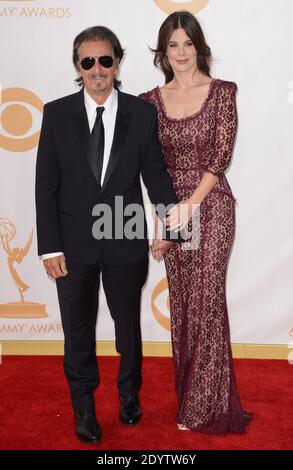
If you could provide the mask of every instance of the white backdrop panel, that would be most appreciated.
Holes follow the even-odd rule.
[[[239,204],[237,211],[237,233],[229,268],[227,288],[232,337],[233,342],[250,343],[287,344],[292,326],[293,234],[293,201],[292,192],[293,170],[292,147],[293,85],[293,68],[290,59],[290,47],[293,42],[292,18],[293,4],[291,0],[276,2],[272,0],[210,0],[197,16],[201,23],[214,56],[212,76],[238,82],[239,128],[233,163],[227,176]],[[74,83],[75,73],[71,60],[72,43],[75,36],[86,27],[100,24],[108,26],[118,35],[126,52],[120,75],[124,91],[136,94],[164,83],[162,75],[152,64],[153,57],[147,46],[155,47],[158,28],[167,15],[151,0],[93,0],[50,1],[0,1],[0,21],[1,87],[4,97],[6,89],[19,88],[33,92],[44,103],[78,90]],[[15,261],[14,266],[19,276],[29,287],[25,294],[25,301],[46,305],[47,318],[3,317],[6,303],[20,302],[19,294],[10,272],[4,247],[0,243],[0,339],[62,339],[58,304],[54,282],[48,279],[37,256],[34,199],[34,176],[36,153],[36,145],[25,151],[12,151],[6,143],[1,147],[0,162],[0,217],[11,220],[16,228],[16,235],[10,242],[10,248],[24,248],[32,228],[34,232],[32,244],[28,253],[19,264]],[[165,274],[163,264],[151,260],[149,276],[142,299],[142,327],[144,340],[169,341],[171,335],[156,320],[151,307],[151,297],[154,289]],[[13,141],[28,137],[40,128],[41,112],[24,103],[34,119],[31,128],[20,135],[13,122],[9,127],[5,118],[5,110],[10,104],[1,102],[0,133]],[[113,338],[113,326],[102,292],[97,334],[98,339],[109,340]],[[166,306],[167,291],[163,291],[155,302],[164,315],[170,315]],[[182,2],[165,1],[175,8]]]

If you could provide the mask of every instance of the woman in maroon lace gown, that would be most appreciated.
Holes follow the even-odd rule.
[[[232,360],[225,287],[227,266],[234,238],[235,224],[235,200],[224,173],[230,163],[237,126],[237,114],[235,96],[237,88],[235,83],[211,78],[209,72],[210,50],[206,43],[199,24],[193,16],[186,12],[175,12],[167,18],[160,29],[155,61],[165,73],[166,83],[161,89],[157,87],[140,97],[156,106],[158,114],[159,137],[173,184],[179,200],[189,205],[187,221],[190,216],[192,204],[200,204],[200,241],[197,249],[184,250],[182,244],[173,244],[169,250],[169,242],[160,242],[154,252],[158,254],[159,249],[164,253],[170,296],[171,325],[172,341],[179,409],[177,419],[179,429],[213,433],[243,432],[251,416],[242,410],[236,386]],[[175,220],[175,212],[171,218]]]

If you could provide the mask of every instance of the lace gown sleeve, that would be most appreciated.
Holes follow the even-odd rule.
[[[217,176],[221,176],[228,167],[230,163],[232,155],[236,133],[237,127],[237,116],[236,97],[237,85],[231,82],[220,88],[219,93],[217,107],[217,123],[215,141],[215,150],[213,156],[207,169],[207,171]]]

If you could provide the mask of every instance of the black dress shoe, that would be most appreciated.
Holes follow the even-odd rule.
[[[242,415],[245,422],[245,424],[249,424],[253,419],[253,414],[248,412],[244,412],[243,410]]]
[[[84,412],[75,413],[74,415],[75,427],[76,433],[80,439],[86,442],[91,443],[99,443],[101,439],[101,428],[96,418],[94,411],[82,411]]]
[[[140,406],[139,400],[137,396],[133,396],[126,398],[120,397],[120,414],[119,416],[122,423],[128,425],[133,425],[137,424],[141,417],[142,413]]]

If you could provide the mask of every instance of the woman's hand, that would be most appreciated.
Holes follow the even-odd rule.
[[[195,203],[190,199],[187,199],[180,202],[170,210],[168,216],[164,219],[167,229],[168,230],[177,232],[182,230],[188,223],[195,211],[199,208],[199,204]]]

